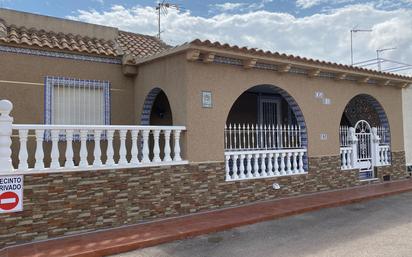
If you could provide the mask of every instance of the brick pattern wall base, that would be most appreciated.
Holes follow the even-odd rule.
[[[25,175],[24,204],[24,212],[0,214],[0,248],[11,245],[75,234],[106,228],[112,228],[160,218],[175,216],[233,206],[265,200],[320,191],[345,188],[360,185],[357,170],[340,171],[340,156],[328,156],[326,157],[309,157],[309,174],[263,179],[259,179],[243,181],[225,182],[225,174],[224,163],[206,163],[177,166],[116,170]],[[392,173],[392,179],[403,178],[404,154],[393,153],[392,158],[394,166],[379,169],[378,174]],[[275,191],[272,187],[272,183],[279,183],[280,189]]]

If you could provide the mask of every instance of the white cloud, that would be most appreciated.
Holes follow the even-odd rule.
[[[237,14],[221,13],[208,18],[191,15],[190,11],[180,12],[171,9],[169,14],[162,18],[163,39],[170,44],[180,44],[197,38],[215,40],[243,46],[253,47],[282,52],[343,63],[350,63],[350,35],[349,30],[357,24],[362,28],[373,28],[373,33],[358,33],[354,35],[354,56],[356,61],[375,58],[375,49],[385,47],[397,47],[397,50],[383,53],[383,56],[406,62],[412,62],[412,10],[408,9],[386,10],[380,10],[371,5],[365,4],[348,6],[324,13],[303,17],[296,17],[290,14],[260,10]],[[136,7],[127,9],[119,4],[104,12],[90,11],[79,11],[72,19],[118,27],[124,30],[153,35],[157,34],[157,22],[155,10],[151,7]]]
[[[234,3],[228,2],[226,3],[220,4],[216,4],[212,6],[218,10],[223,12],[230,11],[238,9],[247,5],[246,3]]]

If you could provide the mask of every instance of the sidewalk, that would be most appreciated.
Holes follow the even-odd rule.
[[[101,256],[119,253],[136,249],[203,234],[229,229],[235,227],[292,215],[329,207],[333,207],[404,192],[412,191],[412,179],[396,182],[390,182],[336,191],[332,191],[257,203],[244,206],[208,212],[157,221],[138,225],[134,225],[75,236],[35,243],[9,248],[0,252],[0,256],[60,256]]]

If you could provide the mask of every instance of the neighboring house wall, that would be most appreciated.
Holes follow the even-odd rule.
[[[410,166],[411,164],[412,166],[412,87],[408,87],[408,88],[403,89],[402,93],[403,99],[403,108],[404,130],[404,138],[405,146],[406,164]]]

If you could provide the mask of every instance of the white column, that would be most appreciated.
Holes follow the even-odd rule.
[[[27,144],[28,134],[28,130],[24,130],[19,130],[20,149],[19,152],[19,162],[18,169],[21,170],[27,170],[28,168],[28,161],[27,163],[28,157]]]
[[[13,171],[12,161],[11,156],[12,152],[11,150],[11,146],[12,140],[11,142],[12,128],[13,118],[9,115],[12,109],[13,109],[13,105],[10,101],[6,100],[1,100],[0,103],[0,161],[0,171],[6,172]]]
[[[43,160],[44,156],[43,147],[44,134],[44,130],[42,129],[37,129],[36,131],[35,129],[36,141],[35,162],[35,169],[38,170],[44,169],[44,164]]]
[[[182,160],[180,154],[181,149],[180,148],[180,136],[181,130],[175,130],[174,133],[174,156],[173,161],[180,161]]]
[[[259,159],[259,154],[254,154],[254,160],[253,171],[254,177],[258,177],[260,176],[259,171],[259,167],[258,163]]]
[[[119,158],[119,160],[118,164],[121,165],[127,165],[127,161],[126,156],[127,153],[125,141],[126,141],[127,134],[128,130],[124,129],[122,129],[119,131],[120,141]]]
[[[238,173],[237,175],[238,169],[237,162],[238,156],[237,154],[233,154],[232,157],[232,170],[233,172],[232,177],[233,179],[237,179],[239,178]]]
[[[291,174],[291,167],[292,169],[291,161],[291,157],[292,153],[290,152],[288,152],[287,155],[287,164],[286,162],[287,168],[287,174]]]
[[[65,167],[68,168],[72,168],[76,167],[74,166],[73,155],[74,157],[72,141],[73,139],[73,135],[74,131],[72,130],[66,130],[66,158]]]
[[[87,145],[87,139],[88,131],[86,130],[80,130],[80,138],[81,142],[80,151],[80,158],[79,167],[87,167],[88,165],[87,154],[88,156]]]
[[[105,164],[111,166],[115,165],[114,158],[113,140],[115,130],[111,129],[109,130],[107,130],[107,150],[106,154],[107,156],[107,160]]]
[[[100,142],[101,138],[102,130],[95,130],[94,133],[94,159],[93,166],[98,167],[102,166],[101,155],[101,149]]]
[[[137,142],[139,130],[135,129],[131,130],[132,143],[131,154],[131,159],[130,163],[133,165],[135,165],[139,164],[138,153],[138,149]]]
[[[142,163],[150,163],[149,154],[149,138],[150,130],[146,129],[145,128],[142,132],[143,141],[142,158]]]
[[[58,130],[52,129],[51,132],[52,147],[51,152],[51,161],[50,168],[52,169],[56,169],[60,167],[59,158],[59,151],[58,147],[59,137],[60,131]]]
[[[169,162],[172,161],[171,155],[170,140],[171,130],[164,130],[165,145],[164,148],[164,160],[165,162]],[[225,137],[226,139],[226,136]]]
[[[153,130],[154,145],[153,150],[153,162],[161,162],[160,155],[159,138],[160,140],[160,131],[159,129],[155,129],[156,130]]]
[[[281,160],[280,158],[280,174],[282,175],[286,175],[285,168],[286,167],[285,163],[285,159],[286,153],[284,152],[282,152],[280,156]]]
[[[266,162],[265,164],[266,157],[266,153],[262,153],[261,156],[261,176],[265,177],[267,176],[266,167]]]
[[[346,156],[347,154],[347,150],[345,149],[340,150],[342,151],[341,155],[342,154],[341,160],[342,164],[341,165],[341,169],[347,169],[347,160]]]

